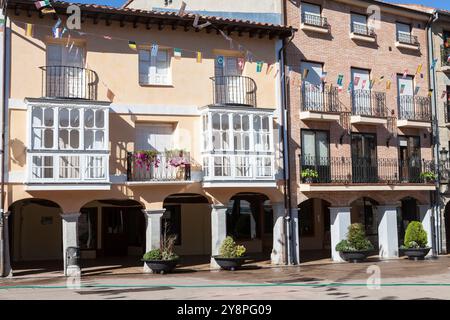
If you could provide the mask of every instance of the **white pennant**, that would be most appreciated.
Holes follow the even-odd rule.
[[[196,13],[195,18],[193,23],[193,27],[200,29],[202,29],[210,25],[212,24],[208,21],[200,25],[198,25],[199,19],[200,16],[197,14]]]

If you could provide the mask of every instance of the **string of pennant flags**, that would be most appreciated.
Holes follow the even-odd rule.
[[[54,38],[61,39],[67,32],[68,36],[68,44],[71,42],[69,52],[72,50],[74,42],[71,38],[71,33],[76,33],[81,36],[86,35],[99,36],[107,40],[113,40],[126,41],[131,50],[137,51],[139,46],[148,46],[148,44],[141,43],[139,44],[135,41],[131,39],[126,39],[114,36],[106,35],[100,35],[96,33],[90,33],[66,28],[62,23],[64,19],[59,16],[49,0],[42,1],[34,1],[36,8],[44,14],[48,14],[51,13],[56,14],[58,19],[56,23],[51,29]],[[199,24],[200,15],[196,14],[193,23],[193,27],[200,29],[210,26],[218,31],[229,44],[230,49],[236,49],[245,56],[238,59],[238,65],[241,70],[243,70],[245,65],[245,60],[251,63],[256,62],[256,72],[260,73],[262,71],[264,63],[264,59],[255,59],[256,55],[246,47],[229,36],[222,30],[209,21]],[[164,49],[173,49],[174,57],[176,59],[181,59],[184,52],[194,53],[196,58],[197,63],[202,63],[203,57],[202,51],[195,51],[184,48],[179,48],[163,45]],[[34,27],[37,25],[46,27],[50,26],[43,24],[32,24],[24,22],[25,24],[26,36],[32,37]],[[151,56],[153,57],[157,55],[160,45],[153,43],[151,45]],[[186,3],[182,2],[178,15],[181,16],[185,15]],[[216,62],[219,66],[223,66],[224,60],[223,56],[216,56]],[[273,69],[273,65],[267,62],[267,74]]]

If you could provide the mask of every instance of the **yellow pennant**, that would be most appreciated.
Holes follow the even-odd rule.
[[[424,65],[420,64],[419,63],[417,70],[416,69],[416,74],[420,74],[422,69],[422,66]]]
[[[390,90],[391,86],[391,80],[387,80],[386,83],[386,89],[389,90]]]
[[[128,44],[130,48],[130,49],[135,50],[137,49],[137,45],[136,42],[133,41],[129,41]]]
[[[26,36],[31,37],[33,36],[33,25],[29,23],[27,23],[26,26]]]
[[[202,53],[201,52],[197,52],[197,63],[202,63]]]

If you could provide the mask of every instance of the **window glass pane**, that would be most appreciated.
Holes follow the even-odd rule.
[[[68,127],[69,123],[69,110],[65,108],[61,108],[59,112],[59,126],[62,127]]]
[[[95,134],[95,148],[96,148],[100,149],[104,147],[104,132],[102,131],[97,131]]]
[[[267,117],[263,117],[263,130],[265,131],[269,131],[269,118]]]
[[[86,109],[84,114],[85,120],[85,126],[89,128],[93,127],[94,125],[94,111],[90,109]]]
[[[247,115],[243,115],[242,118],[242,127],[244,131],[248,131],[249,129],[249,116]]]
[[[44,132],[44,147],[47,148],[53,148],[53,130],[51,129],[45,129]]]
[[[80,123],[79,122],[79,110],[77,109],[72,109],[70,112],[70,123],[71,127],[79,127]]]
[[[46,108],[44,112],[44,120],[45,126],[53,126],[54,120],[53,122],[54,112],[52,108]]]
[[[237,114],[236,113],[233,117],[233,126],[234,130],[241,130],[242,127],[241,122],[241,116]]]
[[[302,148],[303,154],[306,157],[315,157],[315,136],[314,132],[308,131],[302,131],[303,139],[303,144]]]
[[[62,129],[64,130],[59,130],[59,148],[64,149],[68,148],[69,146],[69,134],[68,130]]]
[[[228,130],[229,128],[229,119],[227,114],[223,114],[225,115],[222,115],[222,129],[224,130]]]
[[[95,118],[95,123],[97,128],[103,128],[104,126],[104,111],[102,110],[98,110],[95,112],[96,120]]]
[[[71,148],[78,149],[79,147],[79,131],[77,130],[71,130],[70,133],[70,144]]]
[[[92,130],[85,130],[84,138],[85,140],[85,148],[88,149],[93,149],[94,145],[93,146],[94,140],[94,134]]]
[[[214,115],[213,113],[212,120],[212,125],[213,129],[218,130],[220,130],[220,114],[215,113]]]
[[[42,126],[43,121],[42,123],[43,112],[42,108],[38,107],[33,107],[32,112],[32,122],[33,126]]]
[[[33,148],[38,149],[43,147],[42,139],[42,135],[43,131],[42,129],[33,129]]]
[[[261,125],[261,121],[259,120],[261,120],[260,116],[254,116],[253,119],[254,124],[253,125],[255,131],[260,131]]]
[[[214,132],[212,133],[213,149],[216,150],[221,149],[220,137],[220,133],[218,132]]]

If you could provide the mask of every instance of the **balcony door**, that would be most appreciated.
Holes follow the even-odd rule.
[[[371,102],[370,77],[370,70],[351,68],[351,74],[353,83],[352,98],[353,104],[352,106],[353,110],[353,114],[362,115],[367,115],[369,116],[374,115],[372,111]]]
[[[404,136],[399,138],[399,151],[400,181],[412,183],[416,183],[420,182],[421,165],[420,144],[420,137],[416,136]]]
[[[413,76],[409,76],[403,77],[403,75],[397,75],[397,81],[398,99],[399,111],[400,119],[414,119],[414,91]]]
[[[315,170],[318,174],[318,182],[325,183],[330,182],[331,178],[330,162],[329,153],[329,132],[325,131],[302,130],[302,170],[309,169]]]
[[[323,68],[322,64],[318,63],[310,62],[301,62],[301,74],[306,76],[303,80],[302,90],[303,102],[303,111],[325,111],[324,100],[324,96],[322,82],[321,78],[323,72]]]
[[[377,162],[376,141],[376,136],[373,134],[369,134],[353,133],[351,140],[352,162],[352,181],[355,183],[366,183],[377,182],[378,178]]]
[[[82,47],[74,46],[72,48],[57,44],[48,44],[47,49],[46,80],[47,96],[58,97],[81,98],[85,96],[86,87],[84,63],[84,51]]]
[[[245,104],[246,100],[246,94],[249,92],[246,92],[244,84],[242,83],[243,79],[241,77],[241,68],[239,68],[238,57],[217,56],[215,60],[216,93],[216,97],[220,97],[223,99],[216,99],[219,101],[226,101],[226,103],[235,104]]]

